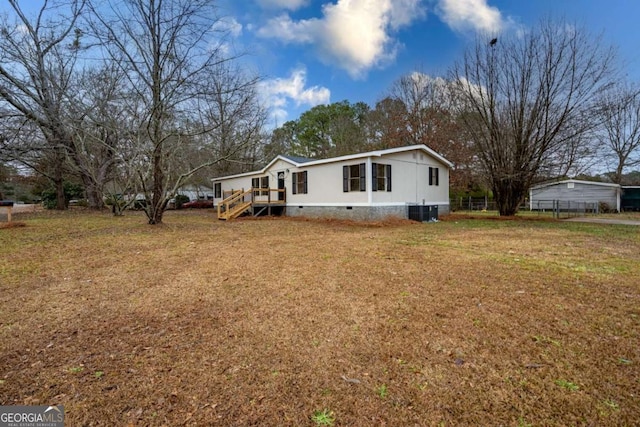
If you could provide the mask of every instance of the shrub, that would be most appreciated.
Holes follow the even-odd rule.
[[[599,204],[598,209],[599,213],[611,213],[615,211],[607,204],[608,203],[603,202],[599,202]]]
[[[179,194],[175,196],[175,208],[178,209],[182,208],[182,205],[185,203],[189,202],[190,200],[188,196],[180,194]]]
[[[65,207],[68,207],[70,199],[79,199],[83,198],[84,194],[84,188],[80,185],[68,182],[64,182]],[[57,206],[57,196],[56,191],[54,187],[50,187],[42,192],[42,198],[43,206],[47,209],[55,209]]]

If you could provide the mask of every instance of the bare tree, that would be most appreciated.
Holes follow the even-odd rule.
[[[601,121],[601,128],[596,132],[597,138],[604,152],[604,156],[613,160],[614,168],[612,179],[614,183],[621,184],[625,168],[636,166],[640,164],[640,88],[626,83],[619,83],[601,95],[598,100],[597,111]]]
[[[204,152],[212,159],[224,159],[216,163],[214,170],[216,175],[246,172],[254,169],[259,161],[259,150],[264,141],[263,129],[266,119],[266,110],[259,104],[257,90],[258,76],[251,77],[241,70],[238,65],[230,63],[221,63],[212,70],[204,84],[210,89],[202,96],[193,100],[193,112],[190,121],[195,123],[189,127],[194,127],[209,131],[202,134],[192,153],[189,169],[193,169],[202,164],[202,156]],[[206,177],[200,176],[200,182]]]
[[[452,82],[440,77],[432,77],[420,72],[414,72],[398,79],[391,88],[392,99],[402,104],[406,115],[397,123],[402,123],[404,128],[396,143],[400,145],[419,144],[424,144],[441,154],[455,164],[450,176],[450,184],[453,190],[463,192],[477,186],[480,180],[477,170],[477,163],[474,144],[462,124],[459,115],[459,95]]]
[[[412,144],[426,144],[434,148],[440,138],[449,139],[445,128],[450,124],[449,120],[452,104],[451,94],[449,82],[440,77],[432,77],[420,72],[413,72],[398,79],[394,83],[391,90],[392,97],[403,102],[407,111],[406,122],[408,135]]]
[[[461,116],[467,130],[477,148],[478,157],[490,183],[501,215],[515,215],[529,188],[543,169],[550,174],[577,158],[578,142],[587,141],[582,136],[594,126],[592,107],[595,94],[610,84],[614,71],[614,51],[601,43],[600,39],[592,37],[584,30],[561,22],[543,21],[536,27],[517,35],[504,34],[497,37],[497,43],[490,43],[488,38],[479,37],[474,47],[466,52],[463,60],[452,68],[451,79],[455,82],[467,112]]]
[[[115,61],[126,74],[132,91],[141,101],[138,141],[148,148],[148,169],[139,171],[140,184],[148,198],[146,213],[150,224],[160,224],[167,204],[179,186],[192,174],[231,155],[223,152],[222,157],[201,158],[201,163],[184,170],[178,170],[181,147],[192,144],[221,125],[209,122],[207,126],[185,127],[186,122],[191,125],[205,122],[193,119],[193,105],[196,100],[206,99],[208,95],[221,89],[209,85],[211,75],[218,75],[220,68],[236,60],[225,42],[228,32],[217,15],[214,2],[207,0],[124,0],[96,2],[91,5],[93,30],[111,60]],[[232,81],[223,87],[223,93],[238,89],[238,81]],[[242,80],[240,88],[248,84]]]
[[[370,133],[370,142],[375,149],[383,149],[411,145],[412,143],[409,132],[409,127],[407,121],[408,113],[405,103],[399,99],[391,96],[387,96],[377,102],[374,109],[369,113]]]
[[[48,176],[56,187],[58,210],[66,207],[63,185],[65,164],[72,149],[72,139],[68,129],[62,119],[65,99],[77,58],[81,33],[76,27],[76,23],[84,6],[84,0],[45,1],[33,19],[24,13],[16,0],[7,0],[13,12],[13,21],[6,14],[0,24],[0,96],[13,117],[19,117],[36,125],[44,137],[45,145],[40,146],[46,148],[53,167]],[[24,140],[13,139],[16,143],[27,144]]]
[[[104,185],[112,179],[114,170],[118,163],[117,150],[121,144],[121,140],[128,130],[125,126],[130,113],[128,92],[129,88],[125,85],[123,72],[113,64],[105,64],[102,68],[94,67],[78,72],[71,90],[68,95],[65,121],[71,134],[73,147],[72,154],[74,168],[82,179],[89,206],[101,209],[104,205]]]

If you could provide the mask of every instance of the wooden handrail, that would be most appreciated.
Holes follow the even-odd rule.
[[[253,187],[248,190],[237,190],[233,192],[227,197],[220,201],[217,206],[218,216],[219,219],[232,219],[251,206],[255,203],[270,203],[277,201],[285,204],[286,194],[286,189],[262,188],[257,188]],[[272,200],[271,192],[281,193],[285,196],[280,201],[278,197]],[[246,195],[251,195],[250,200],[245,202]],[[259,198],[266,196],[268,200],[262,200]]]
[[[256,197],[267,197],[266,202],[270,204],[277,201],[284,203],[286,202],[286,189],[268,188],[252,188],[253,201],[256,203],[265,202],[265,200],[260,200]],[[283,194],[284,197],[280,200],[276,194],[275,199],[271,193],[274,192],[277,194]]]
[[[233,214],[232,209],[237,203],[243,201],[246,195],[251,194],[252,190],[243,191],[241,190],[237,190],[230,196],[218,203],[218,218],[228,219]]]

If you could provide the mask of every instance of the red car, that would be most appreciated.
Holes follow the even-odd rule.
[[[182,204],[182,208],[213,208],[213,201],[211,200],[193,200]]]

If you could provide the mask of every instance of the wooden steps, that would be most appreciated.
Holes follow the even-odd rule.
[[[222,219],[228,220],[236,218],[242,214],[246,211],[251,208],[252,204],[251,202],[245,202],[235,206],[235,207],[228,212],[227,213],[226,217]]]
[[[281,189],[252,188],[246,191],[242,190],[235,191],[227,197],[219,202],[217,206],[218,220],[230,220],[236,218],[252,208],[262,208],[256,215],[262,212],[265,208],[269,210],[269,215],[271,212],[271,207],[276,206],[280,207],[285,206],[284,194],[286,194],[286,189]],[[272,198],[271,195],[272,191],[276,193],[276,197]]]
[[[246,200],[247,196],[251,195],[252,190],[245,191],[239,190],[233,193],[218,204],[218,220],[228,220],[236,218],[252,207],[252,199]]]

